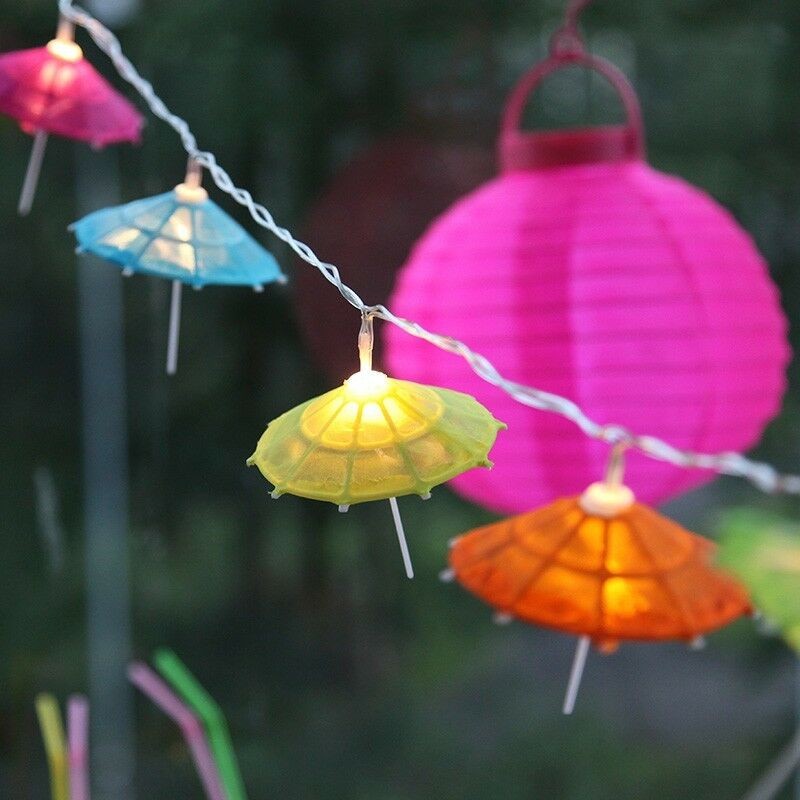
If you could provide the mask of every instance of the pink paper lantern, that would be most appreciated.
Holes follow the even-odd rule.
[[[763,258],[729,213],[696,187],[652,169],[643,158],[643,129],[636,95],[622,74],[607,62],[580,52],[555,53],[525,76],[509,99],[499,145],[502,174],[455,204],[429,227],[402,270],[389,307],[431,330],[456,337],[489,358],[506,378],[566,396],[579,404],[599,423],[621,423],[634,431],[659,436],[677,447],[701,451],[744,450],[755,443],[780,406],[789,354],[785,320]],[[570,421],[520,405],[503,392],[479,379],[464,361],[392,326],[386,326],[387,362],[394,376],[469,392],[510,427],[493,448],[494,469],[468,472],[451,483],[464,496],[494,511],[512,514],[579,491],[601,475],[609,447],[586,437]],[[518,125],[529,94],[546,75],[568,63],[597,70],[617,88],[629,117],[626,125],[556,132],[521,132]],[[657,503],[713,478],[711,472],[681,469],[631,453],[626,479],[642,502]]]

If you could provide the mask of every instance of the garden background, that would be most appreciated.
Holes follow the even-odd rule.
[[[146,657],[162,643],[174,648],[220,702],[228,716],[250,797],[326,800],[539,800],[730,799],[739,796],[791,734],[797,720],[798,672],[788,649],[746,619],[711,637],[707,649],[694,654],[681,645],[626,646],[610,658],[592,654],[574,718],[561,717],[560,703],[575,640],[524,625],[493,626],[486,608],[457,587],[439,584],[449,538],[492,517],[442,489],[429,504],[401,501],[418,578],[405,580],[385,503],[350,511],[287,496],[274,504],[261,476],[243,465],[268,419],[339,381],[354,362],[358,317],[309,266],[299,263],[216,190],[211,195],[277,255],[292,281],[264,292],[214,287],[185,294],[180,367],[175,379],[163,375],[169,284],[141,276],[124,282],[114,267],[88,260],[79,266],[66,225],[97,206],[165,191],[181,180],[186,160],[174,133],[149,115],[141,146],[99,152],[52,137],[32,215],[19,219],[15,204],[31,142],[9,118],[0,121],[0,525],[0,796],[22,800],[47,797],[46,764],[33,709],[35,692],[49,690],[61,696],[99,686],[120,714],[96,722],[97,800],[199,798],[202,791],[173,724],[126,687],[120,670],[127,630],[102,626],[125,613],[119,598],[130,597],[130,656]],[[89,5],[116,30],[127,53],[173,109],[188,119],[200,142],[284,224],[337,264],[369,303],[386,301],[392,273],[430,218],[493,172],[493,148],[504,97],[523,70],[540,57],[563,9],[557,0],[308,0],[105,1]],[[589,45],[624,69],[640,93],[652,164],[708,190],[750,231],[768,260],[792,324],[800,311],[800,4],[731,0],[599,0],[583,17]],[[684,524],[713,537],[747,508],[797,518],[798,501],[762,496],[741,481],[723,479],[670,503],[667,510]],[[578,72],[549,81],[529,122],[551,126],[615,119],[619,112],[608,88]],[[0,0],[0,51],[36,46],[53,36],[55,2]],[[769,429],[757,455],[796,472],[800,450],[796,364],[782,415]],[[95,66],[121,87],[104,55],[79,31],[78,40]],[[109,535],[87,560],[87,523]],[[125,573],[120,551],[129,558],[129,593],[116,580]],[[87,624],[87,588],[110,603],[96,602]],[[102,468],[86,470],[86,449]],[[120,306],[125,339],[114,319]]]

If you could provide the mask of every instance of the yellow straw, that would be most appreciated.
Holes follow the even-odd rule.
[[[38,719],[41,730],[48,762],[51,786],[52,800],[69,800],[68,779],[68,767],[64,727],[57,701],[53,695],[44,693],[37,696],[35,702]]]

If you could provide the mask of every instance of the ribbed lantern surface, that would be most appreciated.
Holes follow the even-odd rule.
[[[655,171],[642,158],[635,127],[611,127],[558,133],[505,133],[501,148],[504,173],[454,205],[431,225],[402,269],[390,306],[394,312],[438,333],[454,336],[489,358],[506,378],[570,397],[600,423],[621,423],[636,432],[653,434],[678,447],[702,451],[747,450],[780,407],[788,355],[785,321],[765,264],[751,240],[728,213],[703,192],[680,179]],[[476,376],[462,359],[387,325],[387,362],[392,372],[406,379],[450,387],[473,395],[509,426],[494,450],[495,469],[459,475],[451,484],[463,495],[497,512],[517,512],[578,491],[601,473],[608,447],[588,439],[570,421],[523,406]],[[628,481],[638,497],[652,505],[712,478],[708,472],[684,470],[631,454]]]

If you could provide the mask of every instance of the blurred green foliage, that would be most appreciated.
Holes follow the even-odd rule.
[[[719,562],[742,580],[751,592],[755,605],[765,617],[765,624],[780,632],[795,650],[800,650],[800,594],[798,590],[800,583],[800,531],[797,524],[778,516],[747,510],[727,512],[719,554]]]
[[[727,800],[740,794],[793,727],[793,660],[778,642],[760,639],[746,620],[714,637],[708,651],[692,655],[679,646],[631,647],[608,659],[592,655],[575,718],[565,720],[558,711],[573,643],[567,638],[518,626],[495,630],[481,604],[436,580],[449,538],[489,517],[442,490],[427,504],[401,502],[419,579],[410,584],[403,576],[387,506],[378,503],[339,516],[334,508],[286,497],[273,504],[263,480],[243,463],[269,418],[327,386],[303,349],[285,291],[208,290],[185,299],[180,374],[169,382],[162,373],[168,286],[140,278],[125,284],[131,483],[131,545],[136,651],[144,657],[161,643],[173,646],[227,711],[251,798],[505,800],[635,800],[646,797]],[[519,74],[538,57],[559,15],[561,2],[493,0],[273,0],[199,0],[179,3],[151,0],[118,32],[126,50],[172,108],[189,119],[200,143],[292,229],[298,228],[310,203],[354,153],[390,134],[415,133],[439,142],[492,146],[504,96]],[[65,226],[76,217],[74,144],[52,139],[33,215],[19,220],[14,210],[30,142],[11,120],[0,120],[0,265],[0,395],[3,404],[0,448],[0,795],[21,799],[47,796],[44,763],[31,701],[40,688],[63,695],[86,687],[79,384],[75,260]],[[738,0],[598,1],[585,17],[591,46],[626,69],[641,95],[652,163],[710,190],[749,229],[769,260],[790,320],[798,317],[800,242],[800,4]],[[139,704],[138,796],[150,798],[200,797],[200,789],[176,732],[152,708]],[[141,147],[117,150],[124,199],[163,191],[180,180],[185,159],[173,132],[150,117]],[[530,121],[545,125],[609,119],[617,112],[604,86],[567,74],[549,84]],[[698,530],[713,531],[715,511],[733,501],[794,516],[797,502],[763,497],[739,483],[724,480],[673,505],[672,512]],[[42,44],[55,28],[55,2],[0,0],[0,51]],[[40,467],[53,476],[65,538],[63,565],[53,559],[37,525],[34,473]],[[799,460],[797,396],[793,392],[758,453],[787,469]],[[119,86],[104,57],[79,34],[89,58]],[[296,266],[274,239],[262,238],[289,270]],[[247,225],[240,208],[214,197]],[[320,278],[319,292],[335,291]]]

